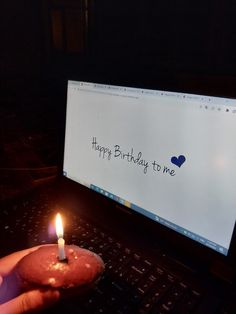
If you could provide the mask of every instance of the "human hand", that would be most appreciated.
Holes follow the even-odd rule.
[[[44,309],[48,307],[54,303],[59,300],[60,295],[59,291],[51,289],[33,289],[26,292],[21,293],[20,288],[14,275],[14,268],[15,266],[21,258],[39,248],[38,246],[31,248],[16,252],[9,255],[0,259],[0,314],[14,314],[33,313]]]

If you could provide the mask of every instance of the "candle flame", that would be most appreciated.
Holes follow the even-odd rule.
[[[62,219],[60,213],[57,213],[56,218],[56,233],[58,238],[63,238],[63,228]]]

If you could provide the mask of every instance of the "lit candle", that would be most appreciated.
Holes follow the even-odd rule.
[[[56,232],[58,239],[58,257],[59,261],[63,261],[66,260],[65,249],[65,240],[63,238],[63,228],[61,216],[59,213],[56,216]]]

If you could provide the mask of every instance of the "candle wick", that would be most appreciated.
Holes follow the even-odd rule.
[[[58,255],[58,261],[61,263],[68,263],[68,258],[60,259]]]

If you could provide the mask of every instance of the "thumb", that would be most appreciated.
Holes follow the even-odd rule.
[[[14,314],[33,313],[46,308],[50,306],[59,300],[60,295],[59,291],[55,290],[33,290],[26,292],[11,300],[1,305],[0,306],[0,314]]]

